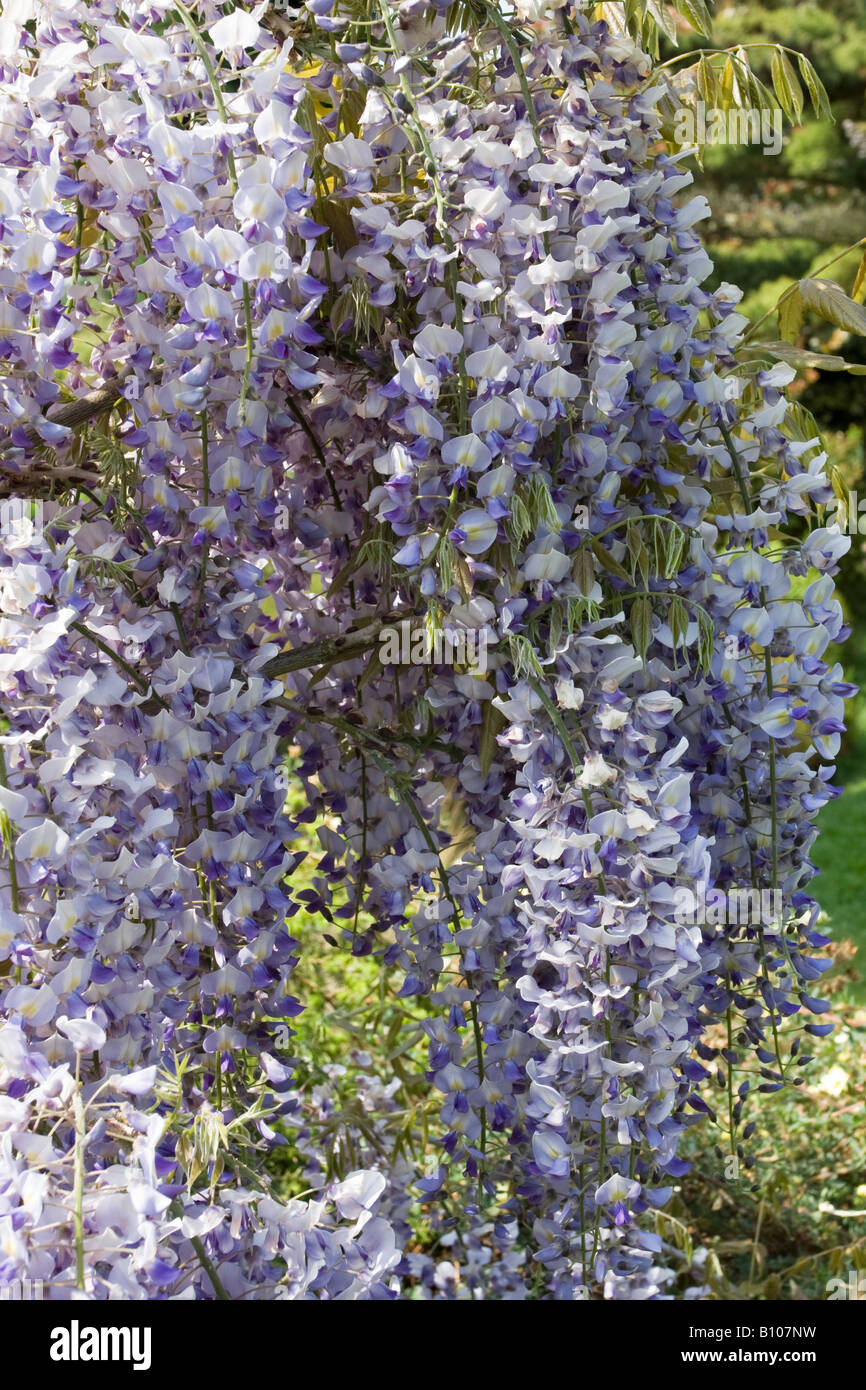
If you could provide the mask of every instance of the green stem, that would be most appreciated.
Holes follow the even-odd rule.
[[[540,131],[533,99],[518,48],[514,38],[514,33],[494,3],[486,6],[489,17],[501,35],[511,57],[526,109],[526,113],[531,125],[537,150],[541,157],[545,158],[545,152],[541,142]]]
[[[727,1068],[727,1086],[729,1137],[729,1152],[731,1156],[735,1156],[734,1130],[733,1066],[730,1056],[726,1058]],[[726,1012],[727,1032],[727,1046],[729,1054],[733,1055],[733,1040],[732,1009],[729,1001]],[[726,976],[726,986],[728,994],[730,994],[730,972]]]
[[[231,1301],[211,1259],[207,1255],[200,1237],[190,1236],[190,1242],[201,1265],[207,1274],[213,1287],[217,1299],[221,1301]],[[170,1207],[170,1211],[177,1217],[182,1217],[183,1212],[177,1197]]]
[[[77,284],[80,276],[80,267],[83,244],[84,214],[84,206],[79,198],[77,204],[76,231],[76,249],[73,261],[72,277],[73,283]]]
[[[287,397],[286,404],[299,425],[309,440],[316,454],[323,469],[336,508],[340,511],[344,510],[343,504],[339,494],[333,474],[329,467],[323,448],[315,432],[302,411],[291,397]]]
[[[76,1286],[81,1292],[85,1290],[84,1235],[83,1222],[84,1158],[85,1115],[81,1097],[79,1072],[80,1068],[80,1054],[76,1054],[76,1087],[73,1097],[73,1108],[75,1136],[73,1179],[74,1238],[76,1263]]]
[[[134,669],[130,664],[84,624],[78,621],[74,621],[69,625],[84,636],[106,655],[130,678],[140,693],[152,696],[164,709],[168,710],[169,706],[159,695],[152,691],[148,684]]]
[[[249,284],[245,282],[243,288],[244,323],[245,329],[245,357],[244,368],[239,399],[239,418],[242,424],[246,421],[245,405],[249,391],[249,387],[253,360],[253,333],[251,300]]]
[[[203,506],[208,507],[210,503],[209,439],[208,432],[206,411],[202,410],[200,414]],[[209,544],[206,532],[202,550],[199,586],[199,592],[196,610],[196,626],[198,626],[202,611],[207,579],[207,571],[209,556]]]
[[[14,913],[19,913],[19,890],[14,849],[13,825],[5,810],[0,816],[0,828],[2,828],[2,840],[8,854],[10,877],[11,906]],[[4,750],[0,746],[0,786],[8,790],[8,777]]]

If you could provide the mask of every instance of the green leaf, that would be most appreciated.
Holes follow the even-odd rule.
[[[750,69],[748,76],[748,86],[750,101],[744,104],[761,111],[775,112],[777,105],[777,97]]]
[[[653,608],[650,599],[644,596],[634,600],[630,612],[630,628],[635,651],[644,663],[653,634],[652,620],[653,616]]]
[[[801,75],[811,98],[815,114],[820,117],[824,117],[835,124],[835,119],[825,87],[812,64],[804,55],[800,54],[797,59]]]
[[[352,296],[350,290],[345,290],[336,297],[329,313],[329,320],[332,333],[336,336],[342,324],[351,317],[352,303]]]
[[[339,118],[340,128],[344,131],[357,136],[359,132],[359,122],[365,106],[367,93],[361,87],[351,86],[344,91],[339,108]]]
[[[543,672],[536,652],[530,640],[521,634],[514,634],[509,637],[508,645],[510,658],[517,678],[525,677],[531,680],[534,677],[543,679]]]
[[[841,357],[808,350],[783,341],[771,341],[767,342],[753,342],[748,345],[748,350],[783,361],[800,370],[814,369],[832,371],[848,371],[856,375],[866,375],[866,364],[850,363]]]
[[[657,29],[661,31],[675,46],[677,42],[676,29],[667,11],[667,6],[659,0],[645,0],[647,13],[652,20]]]
[[[698,608],[698,664],[707,673],[711,666],[715,649],[715,631],[713,621],[703,608]]]
[[[804,308],[798,285],[793,285],[782,295],[777,304],[780,339],[791,342],[795,340],[800,330],[804,314]]]
[[[665,537],[664,558],[664,577],[668,579],[676,577],[682,561],[685,545],[685,538],[683,534],[677,527],[669,526]]]
[[[316,157],[320,158],[324,149],[330,138],[326,128],[319,119],[315,107],[315,101],[311,90],[306,90],[296,108],[296,117],[298,124],[313,138],[313,152]]]
[[[714,69],[703,53],[698,63],[696,80],[699,94],[709,108],[717,106],[718,86],[717,78]]]
[[[498,751],[497,735],[503,730],[507,723],[505,716],[494,706],[491,700],[487,700],[483,704],[481,735],[479,746],[479,762],[482,773],[486,775]]]
[[[561,602],[554,602],[550,609],[548,642],[549,652],[548,661],[554,661],[562,638],[564,623],[564,609]]]
[[[593,550],[603,567],[613,574],[627,582],[630,580],[630,576],[621,564],[614,560],[610,553],[604,546],[598,538],[592,541]]]
[[[660,56],[659,33],[658,27],[650,16],[646,15],[640,23],[630,31],[635,42],[653,61],[657,62]]]
[[[572,571],[574,580],[581,594],[588,598],[595,580],[595,568],[591,554],[585,547],[581,547],[575,552]]]
[[[705,37],[710,37],[712,30],[712,19],[708,8],[703,0],[673,0],[674,6],[679,13],[683,16],[696,31]]]
[[[649,587],[650,563],[650,557],[637,525],[631,524],[627,528],[626,541],[634,575],[640,575],[643,587]]]
[[[722,110],[726,112],[737,105],[737,99],[738,85],[736,79],[735,67],[732,58],[727,56],[720,83],[719,103]]]
[[[849,500],[849,490],[838,467],[834,465],[829,469],[829,477],[835,496],[847,507]]]
[[[774,50],[771,62],[771,72],[774,89],[786,115],[792,123],[799,123],[802,117],[803,103],[803,95],[795,73],[784,51],[778,47]]]
[[[563,748],[573,767],[578,771],[582,771],[582,764],[561,714],[551,699],[541,681],[529,675],[528,679],[529,683],[538,696],[546,712],[550,718],[562,742]]]
[[[625,0],[624,10],[626,23],[630,33],[635,34],[640,28],[642,18],[639,4],[639,0]]]
[[[519,548],[525,539],[532,534],[532,525],[528,509],[521,495],[515,491],[511,500],[511,512],[509,530],[515,545]]]
[[[782,425],[783,432],[790,438],[803,443],[811,442],[815,450],[819,451],[823,449],[823,442],[820,428],[813,414],[797,401],[790,401],[786,415]],[[801,456],[803,462],[808,462],[810,456],[806,454]]]
[[[685,604],[679,596],[675,595],[670,604],[668,620],[671,632],[674,652],[676,651],[680,643],[686,635],[688,627],[688,612]]]
[[[345,201],[341,202],[334,197],[320,196],[313,205],[313,215],[315,220],[327,226],[333,235],[340,255],[344,256],[357,242],[357,233]]]
[[[804,307],[813,311],[829,322],[847,331],[866,337],[866,307],[853,301],[836,282],[817,278],[806,278],[799,281],[797,288]]]

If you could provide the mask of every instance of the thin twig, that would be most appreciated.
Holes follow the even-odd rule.
[[[378,644],[383,629],[391,625],[402,622],[423,622],[424,618],[401,610],[383,615],[361,628],[281,653],[267,662],[260,669],[260,673],[270,680],[293,671],[303,670],[338,661],[350,660],[365,653]]]

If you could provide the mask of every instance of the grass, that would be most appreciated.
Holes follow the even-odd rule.
[[[821,810],[818,822],[820,833],[811,857],[820,871],[814,883],[814,893],[829,921],[830,934],[837,940],[849,940],[858,950],[859,955],[850,984],[851,996],[866,1003],[866,750],[861,746],[840,765],[836,780],[844,789],[843,796]]]
[[[866,644],[856,613],[863,599],[858,585],[852,591],[858,598],[843,601],[853,636],[827,659],[841,661],[847,679],[857,683],[863,692],[846,703],[848,731],[834,781],[843,791],[842,796],[825,806],[818,816],[819,834],[811,856],[819,872],[811,887],[828,920],[829,933],[836,942],[848,942],[859,954],[859,960],[848,968],[850,994],[860,1003],[866,1002]]]
[[[833,1020],[835,1033],[809,1047],[815,1057],[804,1073],[803,1084],[755,1099],[747,1112],[757,1128],[745,1147],[753,1166],[732,1179],[726,1165],[724,1135],[705,1121],[694,1127],[681,1151],[694,1165],[681,1182],[661,1222],[666,1236],[685,1230],[693,1247],[707,1250],[706,1274],[716,1297],[725,1300],[822,1300],[830,1295],[829,1280],[866,1267],[866,1140],[862,1120],[866,1090],[866,1013],[841,995],[832,1013],[821,1021]]]

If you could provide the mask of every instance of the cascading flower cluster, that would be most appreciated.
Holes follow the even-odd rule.
[[[651,1220],[684,1168],[678,1139],[711,1105],[700,1093],[711,1063],[724,1088],[731,1145],[751,1085],[734,1074],[754,1053],[766,1087],[783,1086],[798,1064],[781,1020],[825,1007],[808,992],[823,967],[808,888],[814,815],[827,800],[848,687],[824,652],[845,634],[831,576],[847,542],[833,529],[807,527],[832,496],[817,441],[791,428],[784,368],[745,371],[734,354],[744,324],[733,288],[702,289],[712,267],[694,230],[707,205],[681,197],[690,179],[661,148],[647,59],[629,41],[558,6],[511,21],[481,0],[464,32],[440,6],[312,0],[288,30],[267,28],[266,6],[14,0],[0,19],[0,476],[7,502],[0,552],[0,800],[4,851],[0,908],[0,1283],[40,1277],[53,1297],[305,1298],[666,1296],[683,1263]],[[272,1038],[305,1004],[291,993],[298,903],[327,917],[334,945],[398,971],[428,1040],[426,1082],[440,1100],[435,1162],[393,1145],[389,1086],[370,1081],[356,1147],[366,1166],[330,1178],[326,1094],[305,1098]],[[376,637],[397,620],[423,632],[470,628],[488,651],[487,669],[382,661]],[[782,893],[784,915],[771,922],[681,921],[677,894],[743,886]],[[261,1155],[289,1134],[305,1157],[315,1200],[278,1201],[262,1176]],[[313,891],[292,892],[300,823],[316,822],[322,850]],[[409,1249],[420,1210],[452,1260]],[[286,747],[307,808],[294,820],[284,812]],[[729,1032],[721,1062],[707,1030],[722,1020]]]

